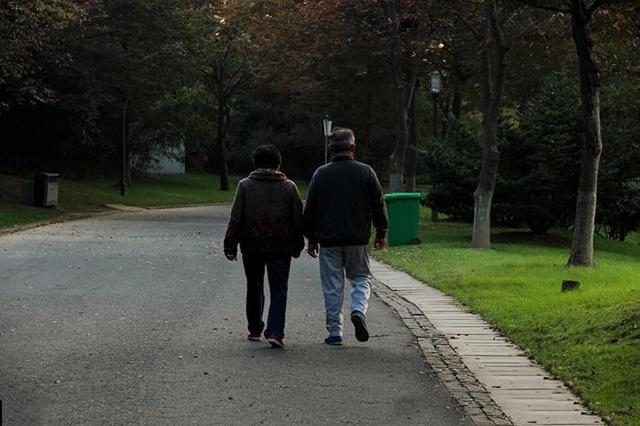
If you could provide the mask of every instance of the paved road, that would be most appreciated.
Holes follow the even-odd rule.
[[[208,207],[123,214],[44,227],[0,238],[0,398],[2,402],[2,425],[40,424],[251,425],[265,424],[468,425],[456,404],[421,359],[411,337],[388,307],[373,298],[369,318],[372,339],[366,344],[356,342],[349,327],[344,348],[324,346],[323,311],[315,261],[305,256],[294,264],[291,277],[287,335],[288,348],[273,351],[265,344],[245,341],[244,286],[241,264],[224,260],[220,248],[228,207]]]

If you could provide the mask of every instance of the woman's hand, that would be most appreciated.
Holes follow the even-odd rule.
[[[319,245],[316,243],[309,243],[307,249],[307,253],[313,258],[317,258],[319,254]]]

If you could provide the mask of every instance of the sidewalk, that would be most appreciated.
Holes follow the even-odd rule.
[[[479,316],[468,311],[453,298],[409,276],[382,263],[372,260],[372,272],[378,282],[374,289],[383,300],[399,311],[401,317],[417,338],[425,356],[441,379],[459,401],[476,424],[504,424],[504,414],[516,425],[542,424],[547,425],[584,425],[605,424],[599,417],[589,414],[578,398],[569,391],[563,383],[553,378]],[[408,303],[410,312],[400,313]],[[486,393],[491,398],[487,402]]]

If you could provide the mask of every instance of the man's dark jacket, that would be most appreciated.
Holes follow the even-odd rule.
[[[337,155],[327,164],[317,169],[312,178],[304,211],[305,234],[311,243],[319,243],[324,247],[367,245],[370,239],[372,221],[378,238],[384,238],[388,227],[388,220],[381,186],[375,172],[370,166],[354,160],[351,155]]]
[[[287,254],[297,258],[304,247],[302,215],[302,202],[295,183],[287,179],[283,173],[269,169],[257,169],[238,184],[224,241],[224,253],[236,253],[239,243],[242,253]]]

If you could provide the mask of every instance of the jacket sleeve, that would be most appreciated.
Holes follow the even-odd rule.
[[[298,257],[304,248],[305,241],[304,240],[303,208],[302,200],[296,185],[292,181],[291,210],[295,234],[295,243],[293,257]]]
[[[245,195],[244,190],[244,186],[241,182],[237,188],[232,206],[230,218],[224,240],[224,253],[237,253],[237,247],[240,242],[243,223],[244,211],[244,201]]]
[[[388,229],[388,217],[383,192],[381,185],[374,170],[371,169],[370,181],[369,185],[370,191],[371,209],[372,221],[376,231],[376,239],[383,239],[386,237],[386,233]]]
[[[304,233],[310,243],[318,243],[317,226],[317,199],[316,201],[317,193],[317,171],[313,176],[309,185],[307,197],[304,208],[303,219]]]

